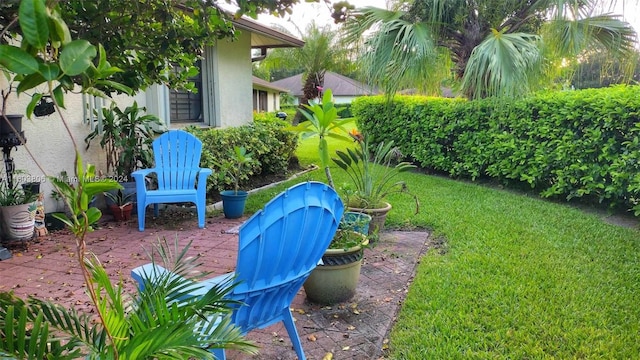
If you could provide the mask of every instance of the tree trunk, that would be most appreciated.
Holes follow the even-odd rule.
[[[303,115],[301,114],[300,109],[304,109],[304,105],[308,105],[310,100],[318,98],[320,96],[320,92],[319,88],[322,88],[324,83],[324,71],[319,72],[313,72],[308,74],[305,80],[302,91],[303,95],[300,101],[299,109],[296,113],[292,122],[292,125],[297,125],[303,119]]]

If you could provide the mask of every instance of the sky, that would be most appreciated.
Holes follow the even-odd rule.
[[[298,28],[304,33],[305,27],[311,22],[315,20],[318,25],[331,24],[335,26],[331,17],[331,11],[323,1],[308,3],[304,0],[300,0],[300,3],[294,5],[292,15],[288,15],[283,18],[267,15],[261,15],[257,18],[259,22],[268,26],[274,24],[278,24],[288,29],[294,36],[301,37]],[[632,24],[635,28],[636,32],[640,34],[640,0],[616,0],[616,7],[612,12],[618,14],[622,14],[625,20]],[[386,8],[387,0],[347,0],[356,7],[373,6],[382,8]]]
[[[304,0],[300,0],[300,3],[294,5],[292,15],[287,15],[283,18],[267,15],[261,15],[257,18],[259,22],[268,26],[276,24],[286,27],[295,37],[302,37],[297,28],[304,33],[306,26],[310,23],[315,20],[317,25],[329,24],[335,25],[331,16],[332,9],[327,7],[324,1],[308,3]],[[373,6],[381,8],[386,8],[386,0],[347,0],[357,8],[368,6]]]

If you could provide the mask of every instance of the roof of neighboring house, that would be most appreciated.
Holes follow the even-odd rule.
[[[253,83],[254,87],[267,88],[265,89],[273,90],[277,92],[285,92],[283,93],[289,92],[289,90],[285,88],[274,85],[274,84],[262,79],[255,76],[253,76]]]
[[[285,33],[278,31],[254,21],[244,17],[231,20],[236,28],[249,31],[251,34],[251,47],[257,49],[277,48],[288,47],[300,47],[304,46],[304,41]]]
[[[380,93],[377,89],[345,76],[332,72],[327,71],[324,76],[324,89],[330,88],[334,96],[350,96],[371,95]],[[290,90],[293,96],[302,96],[302,89],[303,85],[302,74],[297,75],[272,82],[273,85],[288,89]]]

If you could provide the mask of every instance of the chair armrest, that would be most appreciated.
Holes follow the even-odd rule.
[[[197,188],[200,189],[204,189],[201,191],[206,191],[206,181],[208,176],[212,174],[212,170],[209,168],[200,168],[199,172],[198,173],[198,183]],[[204,184],[204,187],[201,188],[200,184]]]
[[[131,277],[138,282],[140,290],[144,290],[147,285],[154,285],[160,278],[163,281],[180,279],[187,280],[159,265],[150,263],[134,268],[131,272]],[[185,287],[180,291],[188,293],[188,297],[200,297],[207,293],[212,287],[218,284],[228,284],[233,279],[233,275],[226,280],[225,276],[230,276],[227,274],[208,280],[199,282],[193,281],[189,281],[190,285]]]
[[[211,175],[212,173],[212,169],[208,168],[200,168],[199,173],[200,176],[204,175],[205,177]]]
[[[142,194],[147,192],[145,177],[151,174],[156,172],[156,168],[150,168],[148,169],[143,169],[137,170],[131,173],[131,175],[134,179],[136,184],[136,189],[137,193]]]

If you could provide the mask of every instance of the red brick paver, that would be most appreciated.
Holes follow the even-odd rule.
[[[329,307],[311,304],[305,300],[304,290],[300,290],[292,306],[293,313],[308,360],[320,360],[328,353],[333,353],[333,359],[380,359],[386,337],[412,278],[419,258],[432,244],[426,232],[393,232],[382,233],[378,247],[366,250],[356,296],[348,302]],[[106,222],[87,238],[87,249],[96,254],[114,281],[121,279],[127,291],[134,294],[136,284],[130,277],[130,269],[150,261],[146,252],[160,236],[172,241],[177,238],[181,247],[192,241],[191,254],[202,254],[204,262],[203,270],[213,272],[212,276],[232,271],[235,266],[238,236],[228,231],[240,224],[242,220],[230,220],[219,217],[208,218],[206,229],[197,229],[195,217],[184,219],[184,214],[167,212],[159,218],[148,222],[146,232],[138,232],[136,220],[121,224]],[[92,311],[75,256],[75,239],[65,231],[60,231],[41,240],[28,243],[25,247],[12,247],[13,257],[0,262],[0,291],[12,290],[21,297],[31,296],[54,301],[81,311]],[[262,330],[249,333],[248,338],[256,342],[261,348],[255,359],[297,359],[283,325],[278,324]],[[248,359],[252,357],[228,350],[228,359]]]

